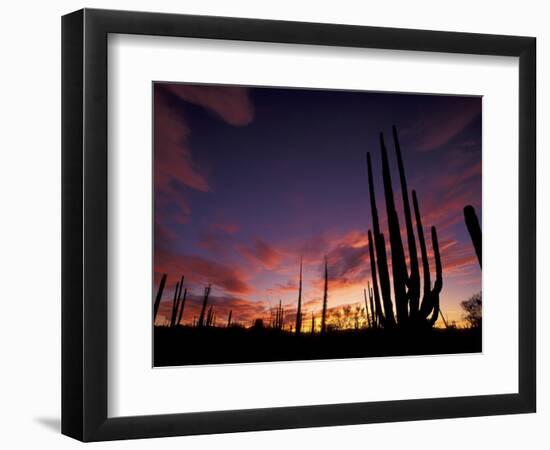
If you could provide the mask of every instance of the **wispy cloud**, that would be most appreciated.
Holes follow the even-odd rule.
[[[428,115],[419,118],[415,124],[403,132],[410,136],[415,144],[415,148],[419,151],[423,152],[435,150],[439,148],[450,141],[466,128],[475,118],[480,116],[481,112],[481,98],[468,98],[458,99],[458,98],[435,114],[432,110]]]

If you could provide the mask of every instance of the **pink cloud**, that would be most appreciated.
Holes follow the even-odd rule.
[[[155,266],[156,278],[159,278],[160,274],[165,273],[175,276],[184,275],[188,280],[192,280],[194,284],[200,284],[204,285],[211,284],[216,286],[226,291],[241,294],[249,293],[251,289],[242,270],[238,268],[213,261],[199,256],[191,255],[179,255],[168,252],[156,255]]]
[[[154,117],[154,162],[155,188],[162,192],[168,191],[173,193],[172,181],[177,181],[186,186],[206,193],[209,189],[206,177],[198,166],[193,162],[191,151],[187,143],[188,138],[190,134],[190,130],[182,114],[178,114],[169,106],[166,94],[156,88],[154,98],[155,102]]]
[[[281,252],[269,244],[262,240],[258,239],[250,246],[241,246],[240,250],[243,255],[244,256],[253,262],[258,262],[264,265],[265,267],[273,269],[280,263],[282,256]]]
[[[201,106],[231,125],[238,126],[243,126],[247,125],[252,121],[254,114],[253,106],[247,89],[242,87],[197,85],[177,84],[164,84],[163,86],[172,94],[181,99],[197,105]]]
[[[208,180],[208,167],[200,166],[194,159],[189,144],[190,130],[183,108],[176,109],[173,104],[174,97],[199,105],[230,125],[243,126],[253,120],[253,108],[247,89],[234,87],[189,86],[178,84],[155,85],[154,94],[154,175],[156,216],[162,215],[162,223],[184,224],[188,222],[191,212],[189,204],[179,186],[185,186],[200,192],[207,192],[211,190]]]

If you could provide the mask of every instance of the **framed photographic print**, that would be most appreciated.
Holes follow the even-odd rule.
[[[535,368],[535,38],[523,37],[85,9],[63,17],[63,186],[62,433],[84,441],[151,437],[535,412]]]

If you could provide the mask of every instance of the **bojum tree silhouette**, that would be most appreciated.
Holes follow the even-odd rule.
[[[406,328],[431,327],[439,317],[439,297],[442,287],[442,268],[436,229],[433,225],[431,229],[432,245],[434,254],[436,279],[432,288],[430,270],[423,228],[416,193],[412,189],[412,197],[423,270],[423,294],[420,302],[420,275],[416,242],[409,199],[409,194],[397,131],[394,125],[392,132],[398,166],[406,230],[409,258],[408,267],[401,236],[399,216],[396,209],[388,156],[382,132],[380,136],[380,147],[382,163],[382,174],[388,229],[393,287],[393,301],[390,280],[388,258],[386,251],[386,239],[380,228],[372,170],[371,155],[367,152],[367,167],[373,230],[368,231],[369,254],[370,258],[374,300],[378,322],[385,328],[401,327]]]

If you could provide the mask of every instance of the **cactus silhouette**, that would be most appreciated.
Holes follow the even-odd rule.
[[[383,135],[380,133],[380,146],[382,165],[382,177],[388,229],[393,287],[393,301],[389,273],[389,268],[385,237],[380,228],[370,153],[367,153],[367,166],[373,230],[368,230],[369,251],[375,308],[378,322],[385,328],[404,327],[433,326],[439,315],[439,297],[442,287],[442,270],[436,228],[431,228],[432,245],[435,263],[436,279],[432,289],[430,270],[422,223],[416,193],[413,189],[412,196],[423,269],[423,294],[420,302],[420,272],[406,177],[396,128],[393,126],[393,137],[398,166],[407,237],[409,257],[408,267],[401,235],[399,218],[395,203],[389,161]]]
[[[187,295],[187,288],[184,289],[183,297],[180,303],[180,306],[177,320],[176,325],[180,325],[182,320],[183,314],[184,309]]]
[[[210,306],[207,313],[206,323],[206,327],[207,327],[211,326],[212,320],[212,315],[213,313],[212,306]]]
[[[325,255],[324,283],[324,287],[323,306],[322,310],[321,329],[321,334],[324,334],[326,331],[326,318],[328,298],[328,265],[327,258]]]
[[[373,301],[373,290],[370,286],[370,283],[368,283],[368,291],[370,308],[371,316],[371,323],[374,328],[377,328],[378,324],[376,317],[374,304]]]
[[[465,222],[473,244],[479,262],[480,268],[482,265],[482,234],[478,218],[476,214],[475,210],[472,205],[467,205],[464,209],[464,214]]]
[[[314,314],[312,311],[311,318],[311,334],[314,334],[315,330],[315,319]]]
[[[372,326],[372,324],[370,320],[369,307],[369,305],[367,301],[367,290],[365,289],[363,289],[363,295],[365,298],[365,314],[367,317],[367,324],[370,329]]]
[[[208,302],[208,298],[210,293],[211,287],[211,285],[209,285],[205,288],[202,306],[197,325],[199,327],[203,327],[205,324],[205,317],[206,307]]]
[[[369,255],[371,266],[371,274],[373,282],[373,291],[375,311],[375,324],[385,324],[385,318],[383,313],[381,304],[379,291],[378,286],[377,268],[374,253],[374,248],[372,234],[370,229],[368,232]],[[393,317],[391,302],[388,307]],[[383,249],[385,253],[385,243]],[[382,267],[386,267],[387,272],[387,265]],[[390,326],[394,324],[393,323],[388,325]]]
[[[301,333],[302,317],[301,307],[302,299],[302,267],[303,269],[302,257],[300,260],[300,275],[299,282],[298,303],[296,316],[296,320],[295,333],[298,337]]]
[[[184,277],[182,276],[179,282],[177,282],[174,294],[170,324],[171,327],[174,327],[176,324],[177,317],[180,303],[181,299],[181,292],[183,284]]]
[[[163,274],[160,283],[157,293],[154,305],[153,322],[154,323],[156,319],[162,296],[166,281],[167,277],[167,274]]]
[[[232,310],[231,309],[228,315],[227,327],[228,329],[231,325],[232,314]]]
[[[282,301],[280,299],[275,315],[275,319],[273,324],[273,328],[280,330],[283,329],[284,317],[284,310],[282,305]]]

